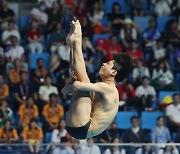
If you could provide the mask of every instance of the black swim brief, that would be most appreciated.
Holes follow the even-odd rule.
[[[81,127],[70,127],[66,126],[66,130],[70,133],[71,136],[77,139],[82,139],[80,140],[88,138],[87,137],[87,133],[90,126],[91,121],[90,120],[87,124]]]

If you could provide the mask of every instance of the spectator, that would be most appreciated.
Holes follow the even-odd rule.
[[[119,99],[122,104],[119,106],[123,106],[124,104],[124,110],[127,110],[129,106],[130,107],[131,106],[136,107],[136,106],[138,103],[138,97],[136,97],[135,90],[133,86],[130,82],[126,81],[124,81],[124,83],[123,81],[121,85],[120,83],[117,87],[119,94]]]
[[[121,29],[123,26],[125,17],[124,13],[121,12],[121,6],[118,2],[114,2],[112,6],[112,13],[108,15],[110,16],[108,17],[110,22],[111,22],[111,27],[114,33],[117,34],[118,34]]]
[[[63,69],[69,68],[70,52],[70,47],[66,42],[64,43],[60,45],[59,44],[58,51],[58,56],[57,58],[57,54],[53,54],[51,57],[51,70],[49,71],[53,72],[60,69],[62,70]]]
[[[116,145],[118,146],[114,145],[116,146],[113,146],[107,149],[106,150],[104,153],[105,154],[126,154],[125,148],[124,150],[121,146]],[[113,138],[111,143],[117,144],[121,143],[120,138]]]
[[[152,79],[152,84],[155,88],[155,89],[159,91],[162,90],[175,90],[177,89],[175,84],[174,82],[174,78],[172,73],[168,68],[166,61],[162,60],[160,60],[157,65],[157,67],[153,70]]]
[[[56,27],[57,23],[63,23],[63,19],[62,15],[60,11],[60,7],[58,3],[59,2],[54,1],[52,4],[52,7],[46,11],[48,16],[47,30],[45,30],[49,33],[52,33],[53,31]]]
[[[171,10],[170,6],[169,1],[160,0],[156,0],[155,2],[154,13],[159,17],[165,16],[169,16],[171,14]]]
[[[139,118],[135,116],[133,116],[132,118],[131,116],[131,121],[132,127],[125,131],[124,137],[123,141],[125,142],[123,143],[146,143],[147,141],[146,135],[145,135],[144,131],[140,128],[139,123]],[[128,147],[126,152],[129,153],[134,153],[141,147]]]
[[[130,18],[126,18],[124,21],[124,26],[121,30],[120,33],[120,37],[122,42],[123,48],[128,49],[130,48],[131,43],[133,40],[137,40],[139,30],[137,26]]]
[[[11,119],[13,113],[11,109],[9,108],[6,100],[4,99],[0,101],[1,106],[0,109],[0,127],[1,129],[3,125],[6,120]]]
[[[155,87],[150,86],[149,83],[149,78],[145,76],[145,77],[142,78],[142,85],[138,86],[136,90],[136,94],[139,98],[139,111],[145,111],[143,110],[150,111],[152,110],[152,104],[154,100],[155,102],[156,98],[156,92],[154,88]]]
[[[9,75],[10,84],[10,88],[13,88],[15,85],[16,84],[19,82],[20,82],[20,75],[21,71],[26,71],[22,68],[22,64],[20,59],[16,58],[13,62],[14,66],[13,65],[13,69],[10,70]]]
[[[59,85],[58,88],[59,91],[63,90],[62,89],[67,83],[69,79],[69,72],[67,71],[68,72],[61,71],[59,76],[57,78],[57,85]],[[71,97],[71,96],[61,93],[59,93],[61,100],[62,104],[63,102],[64,111],[66,114],[69,110],[70,103]]]
[[[115,138],[119,137],[119,132],[117,128],[117,125],[114,123],[112,123],[109,127],[108,129],[107,129],[99,135],[99,142],[102,143],[110,143],[113,138]]]
[[[176,149],[175,145],[170,145],[172,146],[167,146],[163,149],[159,150],[158,154],[179,154],[179,152],[177,148]],[[171,142],[170,142],[171,144],[173,143]]]
[[[143,16],[144,14],[144,0],[131,0],[131,7],[133,14],[134,18],[136,16]]]
[[[39,153],[41,145],[42,140],[44,136],[43,133],[43,132],[40,126],[38,126],[37,121],[37,120],[33,118],[33,119],[30,120],[29,126],[28,126],[24,128],[22,133],[23,141],[24,143],[28,144],[30,152],[33,153]]]
[[[159,38],[153,46],[154,58],[156,61],[162,60],[160,59],[165,59],[166,54],[166,50],[163,46],[163,41],[160,39]]]
[[[8,22],[8,28],[2,32],[2,41],[4,48],[5,48],[11,45],[11,36],[16,36],[19,41],[20,39],[20,34],[18,30],[16,29],[15,24],[14,22]]]
[[[120,52],[122,52],[122,48],[118,43],[117,37],[114,35],[113,34],[110,38],[109,45],[108,46],[108,50],[106,54],[105,53],[106,57],[106,61],[109,61],[113,59],[114,55]]]
[[[37,24],[41,26],[45,26],[47,24],[48,20],[48,16],[46,12],[45,13],[46,7],[46,3],[44,1],[40,1],[37,8],[33,8],[31,12],[31,17],[33,22],[33,20],[37,21]]]
[[[19,138],[17,132],[15,128],[12,128],[11,122],[10,120],[6,120],[5,122],[4,120],[4,127],[2,128],[0,128],[0,142],[7,145],[7,144],[11,144],[17,142]]]
[[[137,59],[142,59],[143,58],[143,54],[141,50],[138,49],[138,42],[135,40],[134,39],[131,43],[131,49],[126,51],[128,52],[127,53],[132,57],[133,61],[133,64],[135,67]]]
[[[34,101],[32,96],[28,96],[26,99],[26,100],[25,104],[22,104],[19,108],[18,115],[19,113],[20,117],[19,123],[22,128],[23,128],[29,125],[31,119],[36,118],[38,117],[39,113],[38,114],[38,109],[37,105],[34,104]]]
[[[4,74],[5,70],[5,58],[4,49],[0,47],[0,74]]]
[[[143,146],[143,147],[138,149],[135,154],[156,154],[153,147],[150,145],[145,145],[147,146]]]
[[[57,87],[56,87],[52,85],[52,81],[50,76],[46,76],[45,79],[44,85],[40,86],[39,91],[39,96],[40,100],[46,103],[49,103],[49,97],[51,93],[59,94],[58,93]]]
[[[87,140],[87,144],[83,145],[84,144],[80,145],[80,149],[78,153],[81,154],[101,154],[100,148],[95,144],[94,143],[94,139],[92,138],[88,138]]]
[[[46,4],[46,6],[48,9],[52,8],[54,2],[56,2],[56,0],[50,0],[52,1],[46,0],[44,0]]]
[[[101,22],[102,24],[102,20],[104,15],[104,11],[102,11],[100,7],[100,4],[97,0],[93,5],[89,13],[87,13],[88,18],[90,21],[95,35],[96,34],[101,34],[101,33],[106,31],[107,32],[111,32],[111,30],[110,29],[103,26],[102,26]]]
[[[8,8],[8,1],[6,0],[2,0],[1,3],[2,7],[0,11],[0,29],[4,30],[5,29],[8,27],[8,22],[15,22],[15,14],[13,10]]]
[[[44,84],[45,79],[48,75],[49,74],[49,70],[44,67],[44,59],[42,58],[38,58],[37,61],[37,67],[34,72],[34,81],[36,89],[37,90],[38,90],[40,86]]]
[[[141,59],[137,59],[136,63],[136,67],[133,69],[132,74],[133,80],[133,84],[135,87],[140,86],[141,82],[142,82],[142,78],[145,76],[150,77],[149,69],[143,65],[143,60]]]
[[[43,47],[41,43],[42,39],[42,31],[39,29],[38,28],[37,22],[34,20],[31,22],[31,27],[27,32],[28,46],[30,50],[31,53],[35,53],[37,49],[38,54],[39,53],[42,53],[43,51]]]
[[[168,44],[167,48],[168,46],[168,51],[170,52],[174,52],[174,49],[179,47],[180,41],[180,30],[178,30],[178,25],[177,21],[174,20],[170,22],[168,26],[167,24],[167,26],[165,34],[165,38],[167,44]]]
[[[166,111],[166,115],[168,119],[168,121],[167,125],[171,132],[172,133],[177,131],[180,127],[180,109],[179,111],[180,105],[180,94],[176,93],[173,96],[173,100],[172,105],[171,103],[168,107],[167,105]]]
[[[18,111],[20,105],[25,104],[26,102],[27,97],[30,95],[34,96],[34,98],[36,98],[33,86],[30,81],[29,83],[28,80],[28,73],[25,71],[21,71],[20,74],[20,81],[15,85],[14,92],[15,101],[14,108],[15,111]]]
[[[54,129],[52,133],[51,142],[57,144],[60,142],[62,137],[67,137],[69,140],[70,136],[66,129],[64,128],[66,128],[66,124],[65,120],[61,119],[59,123],[58,129]]]
[[[75,154],[75,152],[72,148],[67,145],[68,141],[68,138],[66,137],[62,137],[61,140],[60,144],[61,142],[63,145],[59,147],[58,147],[51,153],[54,154]]]
[[[86,6],[86,2],[84,1],[80,1],[77,7],[74,11],[74,15],[80,22],[81,23],[83,22],[81,21],[85,18],[87,18]]]
[[[168,128],[164,126],[164,118],[161,116],[157,118],[157,127],[153,129],[152,128],[151,135],[151,139],[152,143],[167,143],[172,140],[171,139],[170,133]],[[156,148],[156,152],[157,152],[161,149],[159,148],[164,148],[164,146],[158,146]]]
[[[157,29],[157,24],[155,19],[153,18],[152,17],[149,21],[149,26],[144,30],[143,35],[144,43],[145,47],[147,47],[152,48],[154,41],[156,41],[161,36],[159,31]]]
[[[51,93],[49,96],[49,103],[44,106],[42,115],[44,116],[45,121],[44,126],[44,130],[45,132],[50,130],[57,129],[58,127],[59,122],[61,118],[62,118],[64,114],[64,110],[62,106],[59,104],[57,104],[57,94],[55,93]]]
[[[66,29],[62,29],[62,25],[59,21],[57,24],[56,22],[55,30],[52,34],[51,32],[50,39],[50,45],[51,43],[50,48],[50,50],[52,54],[56,54],[54,53],[59,50],[60,46],[61,45],[63,44],[67,35],[66,31],[64,30]]]
[[[179,71],[180,69],[180,48],[178,49],[176,49],[176,66]]]
[[[172,1],[171,5],[171,9],[172,11],[171,16],[177,16],[175,17],[179,18],[180,4],[180,0],[174,0],[176,1]],[[179,28],[180,28],[180,27],[179,26]]]
[[[9,96],[9,89],[8,85],[4,83],[4,78],[2,74],[0,74],[0,100],[5,99]]]
[[[26,62],[23,62],[24,56],[25,52],[24,54],[24,49],[23,47],[19,45],[19,41],[17,37],[16,36],[12,36],[10,37],[11,43],[12,45],[10,47],[6,48],[6,50],[5,55],[8,62],[6,65],[6,73],[8,74],[11,68],[12,70],[13,66],[13,61],[17,58],[22,60],[22,66],[27,72],[28,70],[28,66]]]
[[[87,38],[92,39],[94,33],[89,20],[86,18],[82,18],[81,24],[82,32],[82,36],[85,37],[89,37]]]
[[[94,50],[89,40],[88,39],[88,38],[83,37],[82,42],[82,49],[85,62],[87,68],[87,72],[90,73],[90,74],[94,72],[93,57],[94,59]]]

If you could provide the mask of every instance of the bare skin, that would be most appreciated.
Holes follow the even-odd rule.
[[[91,122],[87,135],[87,138],[98,135],[103,131],[110,125],[114,118],[118,110],[118,105],[119,97],[118,92],[115,86],[114,78],[117,72],[111,68],[115,65],[113,60],[107,63],[104,63],[99,72],[99,74],[102,78],[102,82],[95,83],[95,84],[91,83],[86,72],[85,62],[82,53],[82,36],[81,27],[79,21],[72,21],[71,28],[68,36],[66,40],[70,44],[71,48],[71,61],[72,77],[78,80],[76,81],[69,81],[67,85],[63,88],[62,93],[71,93],[74,91],[72,100],[71,101],[70,109],[66,120],[67,126],[74,127],[80,127],[86,125],[90,120]]]

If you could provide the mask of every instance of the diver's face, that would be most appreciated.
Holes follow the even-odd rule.
[[[110,77],[110,76],[112,73],[113,69],[112,69],[114,65],[114,60],[112,60],[106,63],[103,63],[102,67],[100,69],[99,74],[102,78],[106,77]]]

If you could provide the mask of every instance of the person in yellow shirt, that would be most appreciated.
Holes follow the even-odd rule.
[[[38,120],[34,118],[30,120],[29,126],[28,126],[24,128],[22,133],[23,141],[24,143],[28,143],[29,147],[31,153],[38,153],[40,149],[41,143],[44,136],[43,133],[42,129],[39,125],[38,127],[37,121]]]
[[[38,112],[38,108],[37,105],[34,104],[34,101],[32,96],[28,96],[26,99],[26,104],[22,104],[20,107],[18,112],[20,116],[20,126],[23,128],[28,125],[30,121],[32,118],[36,118],[39,114]]]
[[[0,143],[8,144],[11,143],[17,142],[19,138],[17,133],[16,129],[12,128],[11,126],[11,122],[10,120],[6,120],[4,123],[4,127],[2,128],[0,128]]]
[[[0,74],[0,101],[2,99],[6,99],[9,95],[9,89],[8,85],[3,82],[3,76],[4,75]]]
[[[43,113],[42,113],[45,119],[44,129],[43,129],[45,132],[49,130],[47,129],[51,130],[56,129],[58,126],[58,124],[60,120],[64,114],[64,110],[62,106],[59,104],[57,104],[57,94],[53,93],[52,92],[49,96],[50,100],[50,102],[44,106],[43,111]]]
[[[20,59],[16,58],[13,62],[14,66],[14,68],[10,70],[9,75],[9,79],[11,84],[10,85],[13,89],[14,85],[18,83],[19,81],[20,83],[20,75],[21,71],[25,71],[26,70],[22,68],[21,65],[22,63]]]

